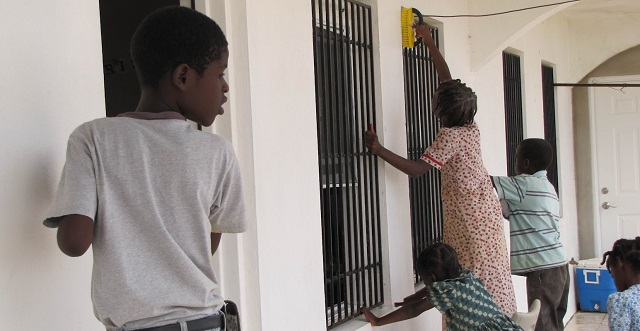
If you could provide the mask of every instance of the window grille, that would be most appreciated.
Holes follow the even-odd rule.
[[[557,194],[559,193],[558,180],[557,146],[556,133],[556,113],[555,98],[554,75],[554,70],[551,66],[541,65],[542,73],[543,101],[544,124],[545,138],[551,145],[553,150],[553,159],[547,170],[547,176],[549,180],[555,188]]]
[[[438,85],[438,80],[434,63],[425,45],[421,44],[413,48],[403,48],[403,58],[405,93],[405,104],[407,147],[408,158],[412,160],[419,160],[428,146],[434,141],[440,126],[436,117],[432,115],[431,100]],[[442,241],[443,231],[443,211],[441,199],[441,175],[439,171],[430,171],[424,175],[417,178],[409,178],[412,237],[412,251],[415,262],[419,253],[432,243]],[[437,29],[431,27],[431,33],[437,46],[439,42]],[[421,281],[415,265],[414,266],[414,282],[419,283]]]
[[[321,192],[321,218],[322,222],[326,318],[327,329],[331,329],[359,315],[361,306],[374,307],[383,304],[383,276],[377,158],[364,148],[363,134],[371,123],[375,124],[375,105],[372,36],[372,7],[350,0],[312,0],[314,63],[315,72],[317,128],[319,164],[319,188]]]
[[[522,102],[521,72],[520,57],[516,55],[505,52],[503,52],[503,69],[504,91],[505,121],[506,142],[507,154],[507,175],[512,176],[516,175],[515,162],[516,149],[518,145],[523,139],[523,125]]]

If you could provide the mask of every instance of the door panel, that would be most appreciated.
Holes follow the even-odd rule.
[[[610,250],[615,240],[622,238],[633,238],[640,235],[640,88],[629,88],[617,89],[605,87],[592,87],[595,122],[597,170],[598,198],[596,202],[599,209],[599,225],[596,229],[600,235],[600,253]],[[640,83],[640,77],[630,77],[626,77],[598,79],[597,83]]]

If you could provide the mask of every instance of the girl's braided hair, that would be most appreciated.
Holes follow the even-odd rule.
[[[474,123],[474,117],[477,112],[477,98],[472,89],[468,87],[458,79],[441,82],[437,89],[438,96],[434,111],[441,120],[442,125],[446,127],[453,127],[462,126]]]
[[[632,267],[634,271],[640,273],[640,237],[636,237],[635,239],[620,239],[615,242],[611,251],[608,251],[603,254],[603,259],[601,264],[605,264],[608,270],[611,266],[615,266],[620,261],[628,262]]]
[[[421,252],[417,260],[417,267],[419,272],[426,275],[433,274],[438,282],[439,281],[459,277],[462,269],[458,260],[456,251],[449,245],[442,243],[436,243],[431,245]]]

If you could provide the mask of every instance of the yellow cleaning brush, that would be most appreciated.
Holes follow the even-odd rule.
[[[401,16],[402,38],[402,46],[406,48],[412,48],[416,45],[420,43],[420,40],[416,40],[414,31],[411,25],[416,21],[416,15],[417,17],[418,23],[422,23],[423,19],[422,15],[417,9],[413,8],[409,8],[401,7]]]

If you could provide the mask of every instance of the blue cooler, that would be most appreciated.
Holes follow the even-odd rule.
[[[591,259],[578,261],[576,268],[576,281],[578,290],[579,308],[583,311],[607,312],[607,300],[610,294],[617,292],[613,279],[605,265],[600,265],[602,258]]]

